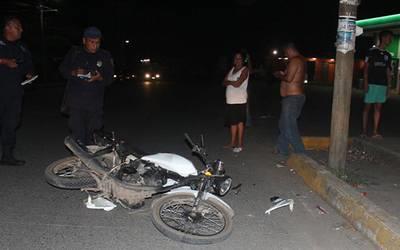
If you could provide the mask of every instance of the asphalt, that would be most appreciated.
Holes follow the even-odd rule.
[[[224,93],[222,88],[209,84],[188,81],[183,85],[168,83],[145,85],[129,82],[112,85],[107,92],[105,112],[105,130],[113,130],[131,144],[149,152],[171,152],[180,154],[192,160],[200,167],[199,161],[192,157],[184,141],[183,133],[187,132],[194,137],[204,133],[210,157],[222,159],[225,163],[228,173],[233,177],[234,185],[241,184],[241,188],[223,198],[235,211],[233,234],[225,241],[208,246],[207,249],[377,249],[371,242],[355,230],[339,214],[303,183],[302,179],[287,167],[279,168],[275,165],[281,159],[272,153],[277,134],[277,118],[279,103],[276,90],[260,84],[252,99],[254,124],[246,132],[245,150],[237,156],[221,147],[228,142],[228,130],[223,127]],[[17,155],[27,160],[28,164],[22,167],[0,167],[0,249],[188,249],[205,249],[205,246],[194,246],[173,241],[160,234],[151,223],[149,208],[152,200],[147,200],[144,209],[130,211],[119,207],[109,212],[86,209],[82,201],[87,197],[82,192],[57,189],[44,182],[43,172],[48,163],[70,155],[62,143],[67,133],[67,120],[58,113],[63,88],[34,88],[26,92],[22,123],[18,133]],[[322,99],[326,104],[330,94],[326,88],[310,88],[311,93],[301,123],[302,132],[324,134],[327,130],[325,121],[318,121],[316,114],[328,113],[329,105],[324,109],[317,103]],[[269,215],[263,214],[271,205],[269,198],[273,196],[292,198],[295,202],[294,211],[284,208],[274,211]],[[327,212],[321,212],[317,206]]]

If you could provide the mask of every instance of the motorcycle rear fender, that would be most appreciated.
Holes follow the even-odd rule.
[[[219,203],[226,208],[229,212],[231,217],[235,216],[234,215],[234,210],[224,201],[218,197],[208,192],[206,192],[204,198],[206,200],[214,200],[214,201]],[[180,194],[185,194],[190,195],[197,196],[198,191],[197,190],[193,190],[189,187],[185,186],[186,187],[182,187],[174,189],[167,193],[166,194],[166,195],[171,194],[175,194],[179,193]]]

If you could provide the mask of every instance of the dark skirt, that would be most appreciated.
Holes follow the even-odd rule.
[[[242,104],[226,104],[225,122],[225,126],[237,125],[237,124],[246,122],[246,103]]]

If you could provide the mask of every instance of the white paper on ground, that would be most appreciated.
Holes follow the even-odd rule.
[[[102,197],[97,197],[99,198],[92,199],[90,195],[88,195],[88,198],[86,202],[85,203],[86,207],[90,209],[102,209],[106,211],[110,211],[116,207],[116,205],[112,202]]]

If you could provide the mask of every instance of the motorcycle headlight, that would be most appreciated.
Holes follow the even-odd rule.
[[[222,180],[217,182],[215,186],[215,191],[216,191],[218,195],[223,196],[227,194],[231,187],[232,183],[232,179],[228,177],[228,178]]]

